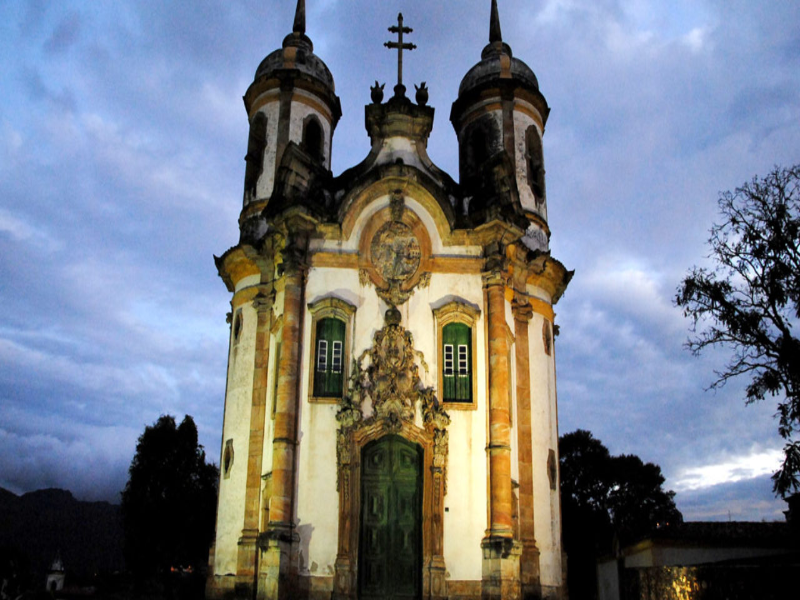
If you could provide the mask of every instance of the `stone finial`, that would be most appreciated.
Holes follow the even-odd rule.
[[[420,86],[415,85],[416,91],[416,100],[418,105],[423,106],[427,104],[429,97],[429,92],[426,86],[426,82],[422,82]]]
[[[371,93],[371,99],[374,104],[379,104],[383,101],[385,84],[380,84],[376,79],[375,85],[370,87]]]

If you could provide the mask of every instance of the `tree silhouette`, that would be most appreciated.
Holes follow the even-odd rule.
[[[708,346],[723,346],[733,350],[733,356],[710,387],[715,388],[740,375],[752,377],[746,391],[746,403],[762,400],[768,395],[784,397],[778,403],[779,433],[785,440],[783,464],[773,476],[774,491],[784,497],[800,487],[800,442],[791,438],[800,424],[800,340],[792,333],[800,318],[800,164],[787,169],[776,168],[762,179],[756,178],[733,191],[720,194],[719,207],[723,222],[713,225],[709,241],[714,269],[693,267],[678,289],[675,301],[692,320],[694,336],[688,340],[688,348],[696,355]]]
[[[172,567],[190,567],[201,570],[207,562],[209,545],[213,537],[216,507],[218,472],[216,465],[206,463],[203,447],[198,444],[197,428],[192,418],[187,415],[177,428],[173,416],[163,415],[139,437],[135,454],[129,470],[130,477],[122,494],[122,511],[125,535],[125,556],[128,567],[139,580],[168,570]]]
[[[606,447],[587,430],[577,430],[559,438],[561,490],[564,546],[568,556],[568,584],[571,598],[596,598],[596,562],[599,557],[613,553],[620,544],[628,544],[645,537],[657,528],[682,522],[682,516],[674,504],[674,492],[662,490],[664,478],[659,467],[652,463],[645,463],[636,455],[611,456]]]

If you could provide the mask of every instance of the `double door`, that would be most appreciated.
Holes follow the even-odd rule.
[[[419,598],[421,590],[421,549],[422,449],[416,444],[394,435],[387,435],[365,446],[362,452],[361,471],[361,519],[359,542],[359,599],[364,600],[409,600]]]

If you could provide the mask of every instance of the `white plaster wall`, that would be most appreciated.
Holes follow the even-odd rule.
[[[535,126],[541,139],[543,133],[539,126],[528,114],[514,110],[514,140],[517,186],[522,207],[527,210],[538,214],[546,220],[547,214],[546,201],[537,206],[534,194],[528,182],[528,173],[526,139],[526,132],[530,126]]]
[[[487,524],[487,435],[485,310],[481,275],[447,274],[435,274],[428,289],[418,291],[420,303],[429,308],[420,307],[419,315],[431,315],[430,321],[420,322],[420,326],[428,327],[428,331],[414,331],[415,340],[419,337],[431,338],[426,355],[434,379],[430,385],[435,385],[439,366],[432,309],[455,299],[460,299],[480,308],[481,312],[475,325],[476,341],[475,349],[477,402],[476,410],[447,410],[450,416],[447,485],[447,494],[444,499],[444,557],[449,578],[455,580],[480,580],[482,573],[482,551],[480,546]]]
[[[223,575],[236,572],[237,546],[243,526],[250,423],[254,357],[257,322],[256,312],[249,303],[242,307],[242,329],[238,343],[232,344],[229,362],[229,374],[225,410],[223,434],[223,446],[228,439],[233,439],[234,453],[234,461],[228,478],[221,477],[217,525],[214,569],[216,574]]]
[[[411,165],[432,176],[432,174],[421,160],[416,147],[416,143],[407,137],[395,136],[384,139],[376,160],[376,165],[393,164],[399,159],[406,165]]]
[[[255,286],[260,284],[261,278],[260,274],[256,274],[241,278],[240,280],[236,282],[234,291],[238,292],[244,289]]]
[[[477,411],[450,411],[448,472],[447,477],[448,489],[444,501],[444,557],[449,578],[455,580],[480,580],[482,573],[482,558],[481,541],[484,536],[487,523],[487,492],[486,421],[485,396],[479,392],[480,402]],[[485,382],[480,381],[480,389],[484,389]]]
[[[561,584],[561,554],[560,515],[558,511],[558,484],[555,490],[551,489],[548,471],[548,456],[551,449],[557,453],[557,438],[553,440],[554,394],[551,375],[554,362],[553,357],[546,354],[542,336],[542,329],[545,318],[535,312],[529,324],[530,353],[532,450],[533,456],[534,507],[535,537],[540,553],[540,569],[542,585],[557,586]],[[534,291],[529,287],[529,294]]]
[[[269,99],[265,105],[260,108],[258,112],[263,113],[267,119],[267,128],[266,147],[264,155],[263,166],[262,172],[257,183],[256,192],[256,198],[268,198],[271,196],[274,184],[277,144],[279,113],[278,90],[267,94]]]
[[[314,403],[309,402],[309,371],[311,360],[312,316],[306,307],[303,324],[300,397],[298,460],[299,476],[297,492],[297,531],[300,536],[300,568],[302,573],[313,576],[333,576],[338,546],[339,496],[336,487],[337,472],[336,435],[338,424],[335,417],[339,405]],[[306,305],[327,297],[337,297],[357,307],[355,319],[357,325],[359,321],[359,307],[363,305],[357,270],[312,267],[308,275],[305,301]],[[352,351],[349,364],[354,360]],[[357,348],[356,358],[361,351]]]

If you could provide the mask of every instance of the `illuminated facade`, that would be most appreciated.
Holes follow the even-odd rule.
[[[435,166],[425,152],[434,117],[423,85],[412,102],[402,84],[401,59],[393,95],[386,101],[377,85],[364,112],[372,147],[364,161],[334,178],[330,171],[333,134],[341,111],[332,76],[305,33],[305,2],[299,0],[292,34],[262,62],[244,98],[250,124],[240,242],[217,259],[218,272],[233,296],[216,539],[210,560],[207,595],[267,598],[561,598],[563,588],[553,308],[572,276],[550,253],[542,137],[549,110],[534,74],[502,40],[496,2],[491,3],[490,40],[477,64],[465,75],[450,116],[459,140],[460,183]],[[401,15],[392,48],[409,50]]]

